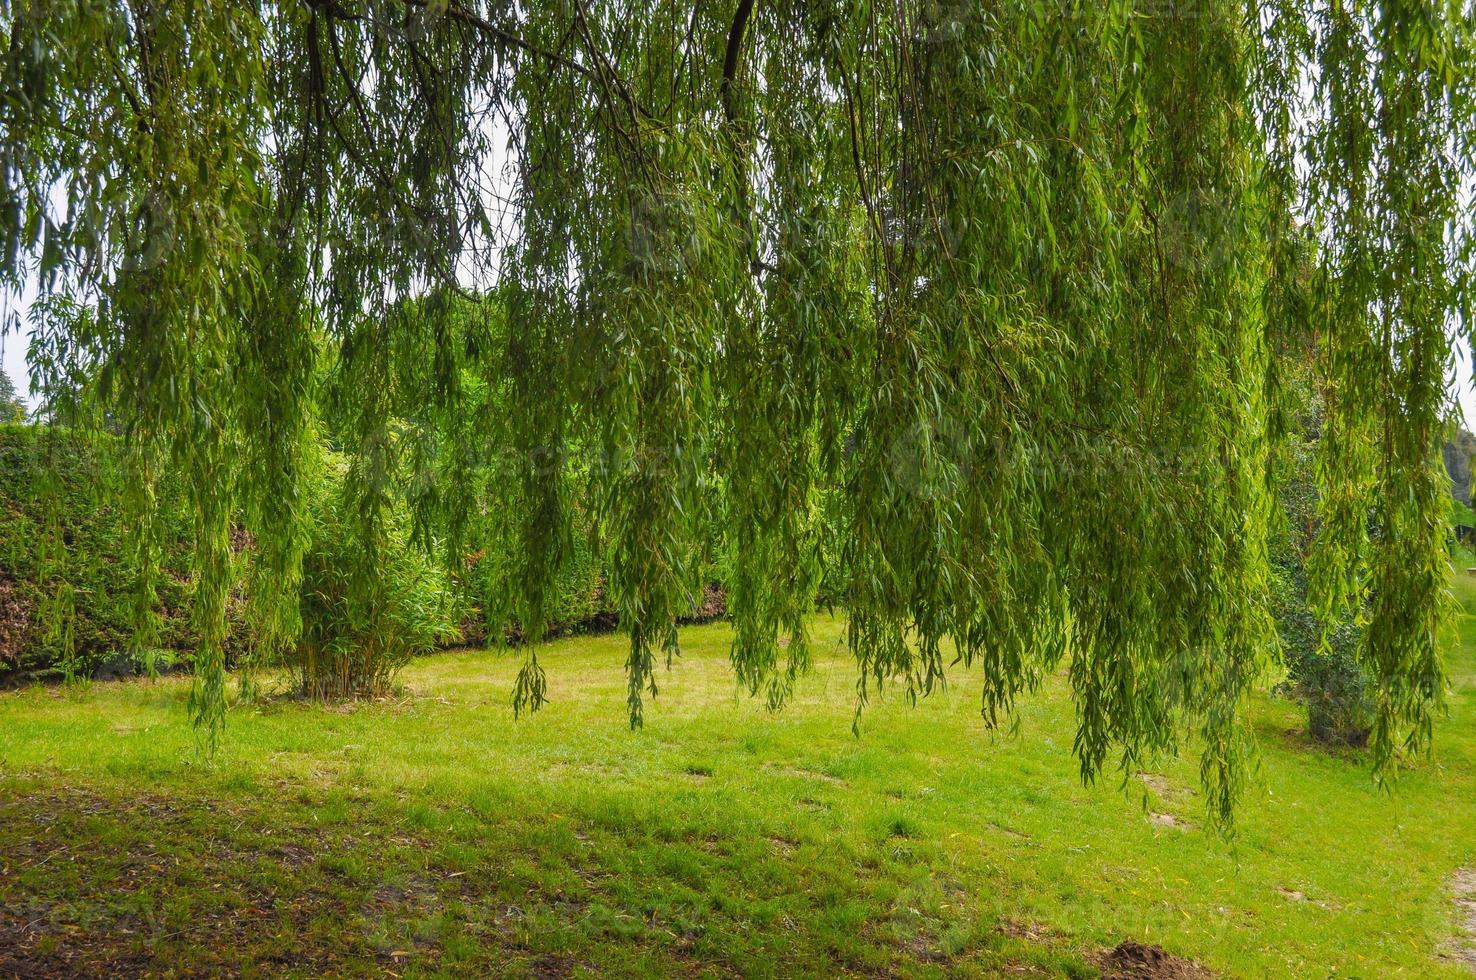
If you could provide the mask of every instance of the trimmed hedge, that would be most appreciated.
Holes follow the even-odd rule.
[[[120,498],[124,484],[117,440],[107,435],[83,435],[62,427],[0,424],[0,682],[120,675],[141,672],[145,666],[127,655],[135,624],[134,605],[138,578]],[[196,638],[190,622],[189,518],[177,486],[165,478],[158,487],[161,557],[157,584],[159,622],[155,666],[189,665]],[[555,585],[549,635],[603,632],[617,628],[617,615],[606,592],[604,563],[591,540],[581,535]],[[479,643],[488,639],[488,625],[475,601],[486,586],[487,556],[473,555],[459,583],[461,623],[433,623],[437,640]],[[332,592],[322,584],[323,562],[344,562],[343,541],[326,541],[321,532],[333,533],[329,520],[315,540],[309,565],[304,615],[313,616],[315,592]],[[687,621],[708,621],[726,614],[720,570],[712,567]],[[231,632],[228,659],[234,662],[249,640],[244,596],[238,591],[230,604]],[[239,533],[241,574],[244,580],[250,537]],[[431,564],[407,554],[403,561],[429,575]],[[522,637],[515,622],[504,631],[504,641],[518,643]]]
[[[30,679],[134,672],[139,667],[125,658],[135,621],[134,604],[138,580],[120,499],[123,487],[115,439],[104,435],[83,436],[62,427],[0,424],[0,638],[0,677]],[[189,620],[188,521],[176,489],[166,482],[158,488],[161,554],[158,582],[158,664],[188,662],[195,639]]]

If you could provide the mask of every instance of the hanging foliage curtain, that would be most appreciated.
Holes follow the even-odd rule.
[[[417,526],[455,562],[468,550],[469,466],[499,458],[496,543],[514,553],[504,599],[536,640],[584,487],[595,504],[628,647],[631,721],[676,642],[705,534],[720,526],[732,571],[733,660],[740,682],[778,706],[807,661],[806,618],[822,576],[840,579],[862,700],[884,682],[927,693],[955,656],[972,668],[991,724],[1048,671],[1066,662],[1080,712],[1076,746],[1086,776],[1199,733],[1212,805],[1228,813],[1248,748],[1240,708],[1275,644],[1265,604],[1269,442],[1278,434],[1277,336],[1314,328],[1326,404],[1318,581],[1325,608],[1366,610],[1380,765],[1426,743],[1443,684],[1435,643],[1447,575],[1437,455],[1451,340],[1468,330],[1472,11],[1456,2],[1153,0],[691,0],[7,0],[0,11],[0,187],[5,281],[80,302],[97,315],[64,318],[36,305],[33,361],[43,391],[81,366],[150,467],[162,451],[193,489],[201,653],[195,712],[212,734],[224,715],[221,649],[232,515],[245,514],[259,545],[253,592],[268,636],[291,640],[305,532],[298,483],[313,436],[321,347],[332,346],[339,414],[351,420],[366,596],[379,586],[372,550],[391,480],[413,460]],[[546,688],[533,645],[517,687],[518,706],[537,706]],[[505,329],[465,312],[494,290]],[[129,504],[146,516],[152,500],[142,478]]]

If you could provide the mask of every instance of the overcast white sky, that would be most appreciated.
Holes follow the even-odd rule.
[[[26,290],[20,297],[9,296],[4,289],[0,287],[0,366],[15,384],[16,390],[30,402],[26,352],[28,340],[27,335],[5,332],[5,324],[10,322],[9,312],[20,311],[23,324],[25,320],[25,312],[32,297],[32,290],[28,282]]]
[[[1457,343],[1455,353],[1456,362],[1454,383],[1459,387],[1457,393],[1464,427],[1469,430],[1473,430],[1473,424],[1476,420],[1476,385],[1473,381],[1473,369],[1472,358],[1467,344],[1463,341]]]
[[[27,376],[24,352],[24,339],[12,334],[4,337],[0,342],[3,346],[3,356],[0,361],[6,374],[11,378],[19,392],[26,394],[28,390]]]

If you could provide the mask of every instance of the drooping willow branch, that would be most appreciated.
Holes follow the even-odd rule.
[[[40,334],[43,384],[86,352],[88,394],[124,422],[138,460],[176,468],[197,506],[198,717],[213,734],[224,716],[222,637],[231,524],[246,521],[260,544],[250,584],[271,644],[293,643],[304,536],[301,476],[327,437],[353,460],[362,596],[383,593],[372,551],[389,502],[405,501],[419,542],[463,570],[468,550],[500,555],[483,603],[539,637],[575,532],[598,540],[629,647],[630,710],[635,721],[710,560],[729,577],[738,681],[777,708],[808,661],[807,617],[820,593],[846,607],[861,704],[884,683],[925,695],[956,659],[977,672],[985,718],[1000,723],[1020,694],[1065,663],[1076,698],[1083,776],[1200,738],[1207,800],[1226,816],[1250,752],[1241,707],[1276,642],[1267,608],[1268,448],[1277,435],[1279,338],[1315,335],[1326,407],[1317,580],[1325,612],[1368,619],[1364,661],[1378,688],[1377,763],[1426,746],[1444,682],[1436,649],[1445,570],[1435,456],[1450,339],[1469,334],[1471,232],[1461,206],[1472,168],[1471,11],[1437,3],[1206,2],[1193,5],[795,0],[678,5],[661,0],[288,0],[260,4],[29,0],[0,7],[0,189],[6,283],[37,279],[54,303]],[[518,706],[537,707],[547,688],[534,654],[519,679]]]

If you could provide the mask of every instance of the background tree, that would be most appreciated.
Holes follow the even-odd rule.
[[[27,413],[24,401],[20,398],[13,382],[9,376],[4,370],[0,370],[0,422],[19,423],[24,421]]]

